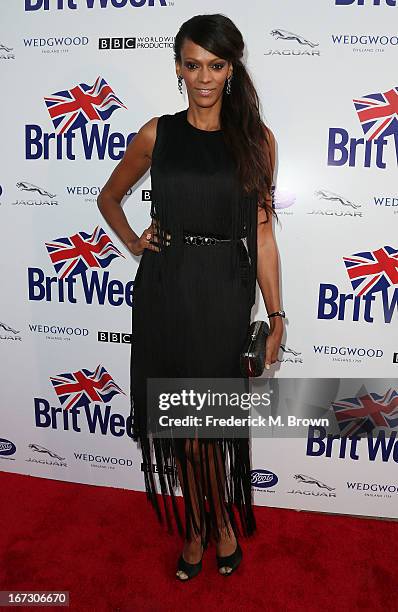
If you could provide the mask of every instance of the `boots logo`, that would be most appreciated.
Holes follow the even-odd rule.
[[[16,450],[16,446],[13,442],[3,438],[0,438],[0,457],[3,456],[9,456],[15,454]]]
[[[106,121],[117,108],[127,108],[116,95],[105,79],[98,77],[93,86],[81,83],[70,89],[58,91],[50,96],[44,98],[47,108],[55,129],[60,135],[67,131],[79,130],[90,121],[97,120]]]
[[[252,487],[259,489],[266,489],[275,486],[278,482],[278,476],[271,471],[262,469],[256,469],[251,471],[251,483]]]
[[[335,166],[342,166],[346,165],[353,167],[360,165],[364,167],[376,167],[380,169],[386,169],[387,165],[384,159],[385,147],[388,143],[387,137],[393,136],[395,144],[395,154],[398,159],[398,87],[394,87],[387,91],[368,94],[353,100],[354,106],[365,138],[351,138],[348,132],[343,128],[329,128],[328,153],[328,165]],[[357,161],[362,157],[364,161]]]
[[[60,374],[50,378],[56,393],[61,404],[65,410],[87,405],[92,402],[98,402],[107,403],[117,394],[125,394],[102,365],[98,365],[94,372],[84,369],[71,373]]]

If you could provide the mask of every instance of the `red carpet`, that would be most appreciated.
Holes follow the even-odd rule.
[[[181,583],[174,579],[175,564],[182,545],[181,540],[162,531],[144,494],[112,488],[89,486],[4,473],[0,473],[2,497],[0,590],[70,590],[70,610],[86,612],[174,611],[215,610],[219,612],[251,610],[282,611],[396,611],[396,568],[398,564],[397,524],[393,522],[256,507],[259,533],[251,539],[241,539],[244,556],[242,564],[233,576],[224,578],[216,573],[214,544],[205,552],[203,572],[189,583]]]

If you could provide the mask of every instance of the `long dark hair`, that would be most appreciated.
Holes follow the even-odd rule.
[[[266,194],[272,194],[272,175],[270,151],[270,140],[267,128],[261,118],[259,98],[248,71],[241,60],[244,50],[244,43],[242,35],[231,19],[222,14],[206,14],[194,16],[182,24],[175,38],[174,47],[174,60],[182,63],[181,50],[184,41],[188,39],[217,56],[232,63],[233,69],[231,84],[231,94],[227,95],[224,90],[220,119],[225,141],[235,160],[239,177],[245,192],[250,193],[256,192],[259,206],[265,209],[267,222],[271,214],[277,215],[272,205],[267,204]]]

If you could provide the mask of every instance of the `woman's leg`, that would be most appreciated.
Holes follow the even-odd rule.
[[[196,439],[180,440],[180,448],[176,462],[185,504],[186,530],[186,535],[183,552],[184,559],[193,564],[200,560],[202,553],[202,538],[205,534],[205,497],[207,498],[212,524],[212,532],[216,542],[217,555],[226,556],[232,554],[236,547],[236,538],[230,522],[229,514],[225,500],[226,491],[225,462],[219,444],[215,441],[205,441]]]
[[[225,499],[227,494],[226,487],[225,458],[221,451],[220,445],[215,441],[210,441],[202,446],[202,459],[201,463],[204,467],[206,496],[209,502],[212,519],[212,534],[216,541],[216,551],[219,556],[227,556],[233,553],[236,548],[236,538],[231,524],[228,510]]]
[[[197,440],[178,440],[178,451],[176,457],[176,462],[179,479],[184,499],[185,507],[185,521],[186,529],[183,553],[182,553],[185,560],[190,563],[197,563],[201,559],[203,551],[202,546],[206,535],[204,483],[200,470]],[[180,578],[187,578],[184,572],[180,572]]]

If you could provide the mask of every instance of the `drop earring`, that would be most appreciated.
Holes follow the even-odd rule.
[[[183,79],[182,75],[178,75],[177,80],[178,78],[178,87],[181,94],[183,94]]]
[[[231,86],[232,74],[231,76],[227,78],[226,83],[227,81],[226,89],[226,93],[229,95],[231,92]]]

